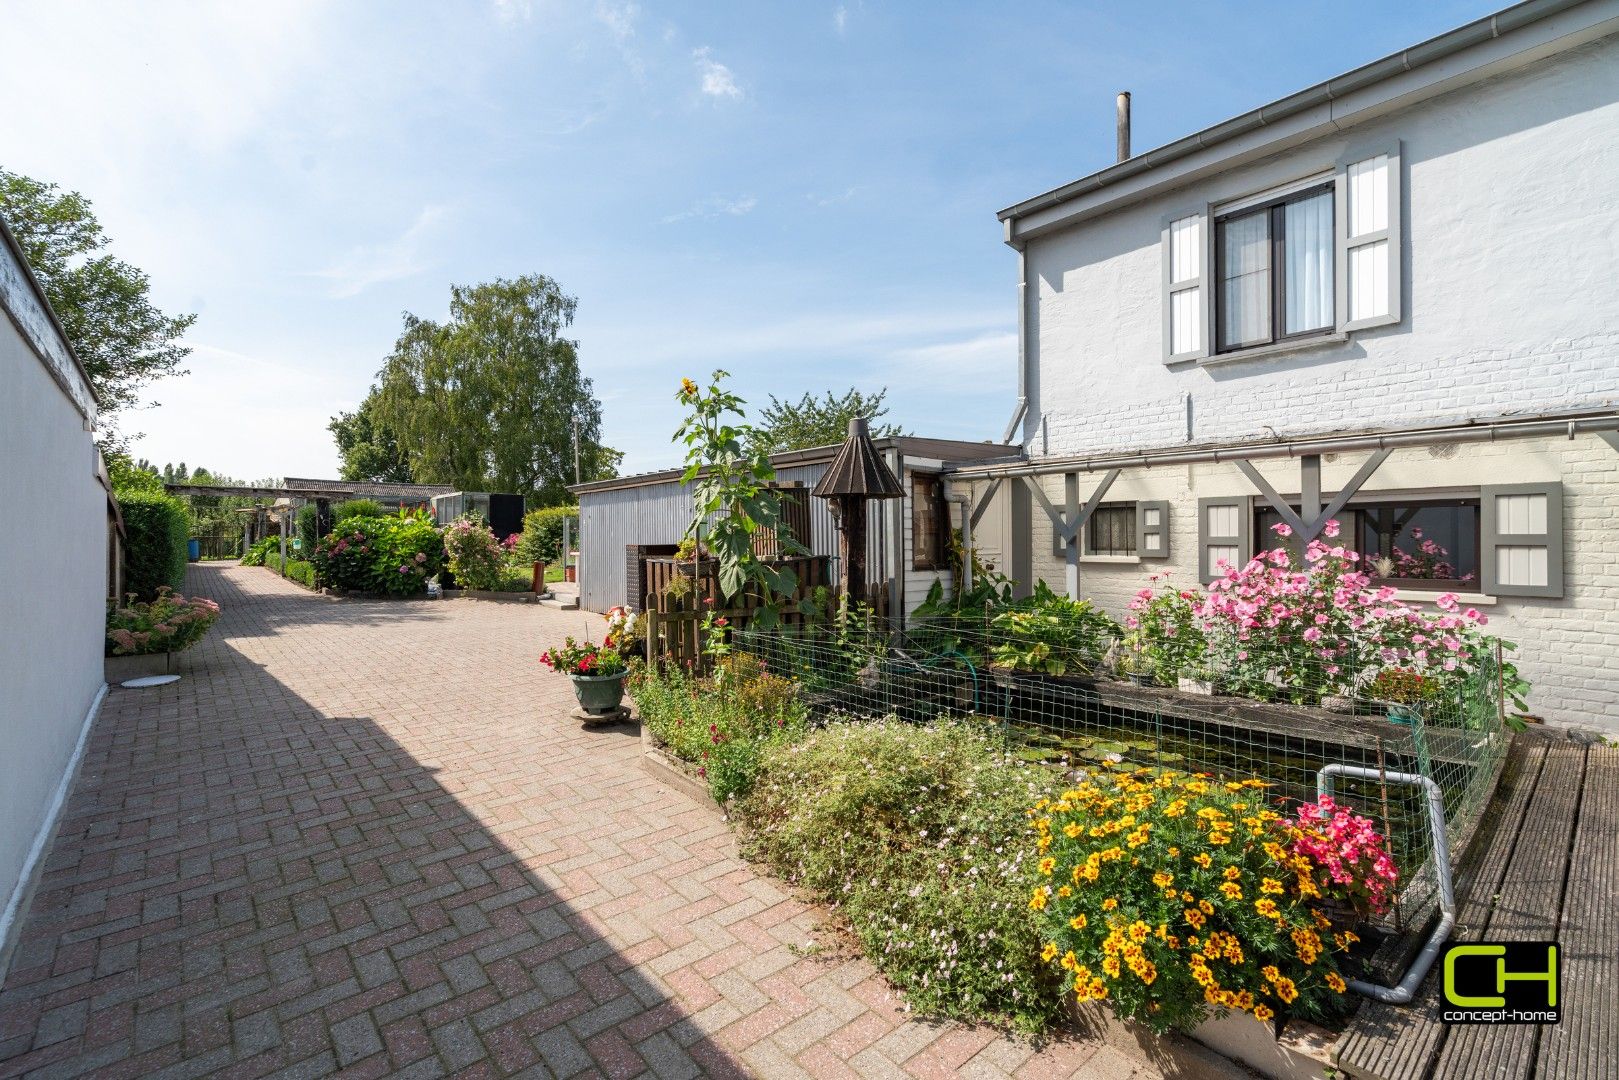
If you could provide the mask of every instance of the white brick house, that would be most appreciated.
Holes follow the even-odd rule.
[[[1153,570],[1190,585],[1222,558],[1244,557],[1266,542],[1280,505],[1308,522],[1331,505],[1358,547],[1401,561],[1421,552],[1415,529],[1444,546],[1445,557],[1395,572],[1402,597],[1422,602],[1448,589],[1487,613],[1536,687],[1530,704],[1549,720],[1619,730],[1619,326],[1619,0],[1533,0],[1011,207],[1000,214],[1020,267],[1020,336],[1022,461],[957,469],[955,486],[1007,511],[983,522],[983,541],[1007,551],[1010,573],[1094,598],[1117,614]],[[1052,518],[1077,526],[1077,548],[1060,542]]]

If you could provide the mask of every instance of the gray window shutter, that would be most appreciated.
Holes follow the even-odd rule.
[[[1207,357],[1212,311],[1210,282],[1212,274],[1211,249],[1206,208],[1167,216],[1162,221],[1162,356],[1168,365]]]
[[[1480,557],[1483,592],[1495,596],[1563,597],[1563,571],[1562,485],[1558,483],[1495,485],[1481,487],[1481,534]]]
[[[1207,583],[1222,575],[1218,565],[1222,562],[1240,569],[1252,556],[1252,513],[1251,496],[1235,496],[1218,498],[1200,498],[1198,508],[1198,530],[1199,540],[1198,569],[1200,582]]]
[[[1350,154],[1338,164],[1335,187],[1335,295],[1337,328],[1341,331],[1398,323],[1402,317],[1403,247],[1402,238],[1402,171],[1400,145],[1397,141],[1373,153],[1363,152]]]
[[[1143,501],[1135,503],[1137,556],[1141,558],[1168,558],[1170,554],[1169,515],[1169,503],[1165,501]]]

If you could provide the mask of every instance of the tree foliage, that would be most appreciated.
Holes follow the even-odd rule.
[[[586,481],[616,475],[615,454],[600,443],[601,411],[590,380],[581,373],[576,342],[561,336],[574,319],[577,302],[543,274],[452,288],[449,320],[439,323],[406,313],[402,332],[378,377],[371,420],[393,434],[415,482],[450,484],[462,489],[521,493],[540,505],[565,502],[574,476],[574,432],[577,425],[581,476]]]
[[[828,391],[820,398],[807,393],[796,402],[784,402],[771,394],[770,404],[762,409],[750,435],[750,448],[769,454],[841,443],[846,438],[849,420],[862,416],[874,421],[889,412],[884,404],[887,388],[870,395],[852,387],[840,396]],[[898,425],[872,423],[870,431],[874,439],[906,434]]]
[[[191,349],[178,341],[195,321],[195,315],[168,316],[151,302],[149,278],[144,272],[106,252],[109,242],[84,195],[62,191],[59,187],[0,169],[0,214],[12,230],[99,397],[103,447],[115,448],[123,443],[116,429],[116,414],[135,405],[142,387],[165,375],[184,374],[179,366]]]
[[[378,416],[379,392],[374,388],[353,412],[343,412],[332,418],[328,428],[335,440],[340,457],[340,479],[347,481],[360,481],[382,483],[415,483],[408,459],[393,432]]]

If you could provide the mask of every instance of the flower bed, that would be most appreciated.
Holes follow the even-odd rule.
[[[137,602],[131,593],[127,605],[119,607],[108,606],[105,656],[133,656],[182,651],[199,641],[218,618],[220,611],[218,604],[209,599],[199,597],[187,598],[162,585],[151,602]]]
[[[349,517],[336,530],[318,542],[311,558],[319,585],[347,591],[375,593],[390,596],[405,596],[425,593],[428,579],[438,573],[444,563],[444,544],[427,513],[417,510],[386,517]]]

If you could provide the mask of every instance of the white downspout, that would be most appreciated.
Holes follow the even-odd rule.
[[[1028,410],[1027,289],[1027,258],[1024,244],[1012,240],[1012,223],[1009,219],[1005,224],[1006,242],[1018,252],[1018,334],[1017,339],[1018,399],[1014,412],[1005,429],[1001,442],[1006,445],[1011,443]]]

